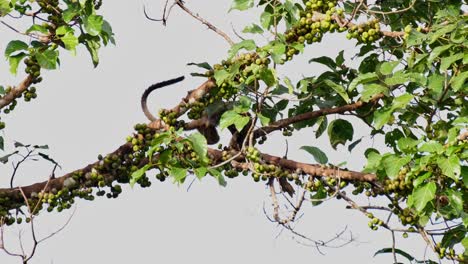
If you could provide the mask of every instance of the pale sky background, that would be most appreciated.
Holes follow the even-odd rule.
[[[314,248],[301,245],[287,230],[277,236],[282,229],[267,220],[263,212],[263,205],[270,209],[269,194],[263,183],[254,183],[251,178],[241,177],[229,181],[226,188],[218,186],[215,180],[207,177],[201,183],[196,181],[187,193],[187,184],[179,187],[169,181],[162,183],[156,181],[147,189],[125,187],[122,195],[117,199],[98,198],[93,202],[79,201],[75,215],[66,229],[40,246],[31,263],[65,263],[70,264],[93,263],[285,263],[391,263],[391,255],[372,258],[374,252],[383,247],[391,247],[391,234],[386,230],[372,231],[367,227],[367,218],[357,211],[345,210],[345,202],[333,200],[319,207],[303,206],[305,214],[297,224],[297,231],[316,240],[327,240],[347,226],[357,241],[342,248],[323,250],[323,256]],[[190,62],[208,62],[213,64],[226,57],[228,46],[223,39],[175,7],[167,27],[144,19],[142,7],[146,2],[148,13],[159,18],[165,0],[152,1],[104,1],[101,13],[112,24],[118,45],[102,49],[100,53],[101,63],[97,69],[93,69],[89,56],[84,48],[79,49],[76,58],[63,52],[61,70],[44,72],[44,80],[38,87],[38,98],[29,104],[21,102],[12,114],[2,117],[8,122],[4,133],[7,143],[7,149],[11,150],[13,140],[34,144],[49,144],[49,154],[63,166],[57,175],[62,175],[95,161],[98,154],[111,152],[123,143],[135,123],[146,122],[140,108],[140,95],[148,85],[184,74],[188,78],[181,85],[165,88],[149,100],[155,111],[160,107],[172,107],[188,91],[204,81],[200,78],[190,78],[189,73],[198,69],[185,65]],[[289,76],[295,81],[301,76],[318,75],[324,68],[316,64],[307,64],[308,59],[326,54],[335,57],[341,49],[349,59],[355,42],[346,41],[343,35],[325,37],[322,44],[307,47],[304,56],[280,69],[280,76]],[[315,145],[321,147],[333,162],[347,161],[351,169],[360,170],[363,164],[362,151],[373,144],[373,140],[365,139],[355,154],[350,154],[344,146],[333,152],[326,137],[312,141],[313,129],[306,129],[290,138],[290,158],[313,163],[313,158],[298,150],[302,145]],[[232,26],[239,32],[257,13],[233,12],[226,14],[232,0],[188,1],[187,6],[234,37]],[[46,179],[52,168],[47,162],[35,163],[31,162],[22,168],[17,177],[16,184],[28,184]],[[69,210],[62,213],[42,214],[36,220],[39,237],[43,237],[61,226],[71,214]],[[18,250],[17,235],[20,229],[25,232],[24,243],[28,245],[28,226],[24,224],[6,229],[6,246],[12,250]],[[423,258],[425,246],[421,238],[404,240],[397,234],[398,246]],[[283,155],[285,143],[280,137],[274,137],[262,147],[276,155]],[[3,60],[0,64],[0,84],[16,84],[18,80],[7,74],[7,63]],[[2,25],[0,29],[0,51],[4,50],[7,40],[20,37]],[[6,186],[11,172],[11,165],[1,166],[0,186]],[[0,264],[20,263],[20,260],[0,252]],[[361,123],[355,123],[355,140],[367,133],[367,128]],[[349,238],[349,232],[343,238]],[[379,146],[377,139],[374,146]]]

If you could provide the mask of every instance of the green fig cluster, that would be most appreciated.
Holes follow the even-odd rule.
[[[302,44],[309,44],[316,43],[321,41],[325,33],[330,32],[332,33],[336,31],[341,32],[345,31],[346,29],[339,26],[335,19],[336,18],[343,18],[344,16],[343,10],[337,7],[337,1],[329,0],[310,0],[305,2],[305,10],[301,12],[301,15],[298,23],[284,33],[287,44],[293,44],[297,43]],[[291,60],[294,55],[298,54],[298,50],[291,46],[288,46],[286,52],[286,60]]]
[[[374,19],[369,21],[368,22],[357,25],[353,25],[349,27],[348,28],[348,34],[345,36],[349,39],[355,39],[359,41],[357,42],[364,43],[371,43],[376,41],[380,39],[382,36],[380,29],[380,25],[378,20]]]

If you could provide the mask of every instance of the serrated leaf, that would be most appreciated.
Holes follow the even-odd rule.
[[[91,15],[87,17],[84,17],[83,21],[84,27],[87,33],[93,36],[97,36],[101,33],[103,24],[103,17],[99,15]]]
[[[207,167],[198,167],[200,168],[195,168],[194,171],[195,174],[198,179],[200,180],[205,177],[208,171]]]
[[[227,80],[231,77],[231,74],[225,70],[224,69],[222,70],[215,71],[214,76],[215,79],[218,86],[225,82]]]
[[[313,146],[303,146],[299,149],[301,149],[306,151],[314,157],[315,161],[316,161],[321,164],[325,164],[328,162],[328,158],[324,152],[318,148]]]
[[[438,46],[432,50],[428,58],[428,65],[432,63],[435,59],[439,57],[440,54],[449,49],[454,45],[452,44],[447,44],[449,45]]]
[[[462,59],[464,55],[463,53],[458,53],[451,56],[442,58],[441,61],[440,70],[443,71],[447,70],[450,66],[458,60]]]
[[[458,177],[460,176],[461,172],[461,166],[460,168],[461,163],[458,157],[454,155],[453,155],[449,157],[439,157],[437,160],[437,164],[442,171],[443,174],[451,178],[456,181],[458,181]]]
[[[466,80],[468,77],[468,71],[466,71],[459,74],[454,77],[451,78],[450,82],[452,87],[454,91],[458,91],[459,90],[466,84]]]
[[[244,40],[231,46],[230,50],[228,52],[229,59],[233,58],[238,52],[239,50],[244,49],[248,51],[256,49],[256,45],[254,41],[255,40]]]
[[[27,50],[29,46],[25,42],[18,40],[14,40],[9,42],[5,50],[5,57],[9,58],[8,57],[15,52],[25,50]]]
[[[425,39],[426,41],[426,35],[415,30],[412,30],[409,35],[406,41],[407,47],[409,47],[422,44]]]
[[[253,7],[254,3],[254,0],[233,0],[233,2],[230,9],[229,8],[229,12],[232,10],[238,10],[243,11]]]
[[[241,131],[246,124],[250,121],[250,118],[246,116],[243,116],[239,114],[233,110],[231,110],[223,113],[220,120],[220,128],[222,129],[226,128],[231,125],[234,125],[238,131]]]
[[[264,31],[260,26],[256,24],[251,24],[253,25],[247,26],[245,27],[242,32],[244,33],[259,34],[263,33]]]
[[[354,131],[351,123],[345,120],[341,119],[337,119],[333,121],[332,121],[328,127],[328,134],[331,146],[335,149],[340,144],[344,145],[347,141],[351,141],[353,138]]]
[[[184,182],[187,175],[187,169],[185,168],[176,167],[172,167],[169,172],[169,173],[173,178],[175,183],[179,183],[180,184]]]
[[[428,203],[432,201],[435,197],[435,195],[437,188],[435,182],[431,182],[427,184],[413,190],[413,193],[411,194],[413,202],[412,206],[419,212],[422,212]]]
[[[346,103],[350,103],[350,100],[348,95],[344,87],[333,82],[329,80],[325,80],[324,83],[326,84],[341,96]]]
[[[60,37],[65,46],[65,49],[72,51],[73,54],[77,53],[76,52],[76,46],[78,46],[79,42],[77,37],[72,33],[74,32],[67,32],[64,36]]]

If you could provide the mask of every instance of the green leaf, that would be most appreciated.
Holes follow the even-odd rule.
[[[440,54],[449,49],[453,46],[453,44],[449,44],[447,45],[439,46],[433,49],[428,58],[428,65],[430,65],[435,59],[439,57]]]
[[[209,63],[205,62],[200,63],[196,63],[190,62],[192,63],[188,63],[187,65],[192,66],[197,66],[204,69],[208,70],[212,70],[213,69]]]
[[[462,59],[464,55],[463,53],[459,53],[451,56],[442,58],[441,61],[440,70],[443,71],[447,70],[450,66],[458,60]]]
[[[456,76],[451,78],[450,82],[454,91],[458,91],[459,90],[466,84],[466,80],[468,77],[468,70],[457,75]]]
[[[431,92],[434,96],[434,98],[439,98],[443,90],[445,79],[446,78],[442,75],[435,73],[433,74],[431,74],[428,78],[428,87]]]
[[[393,71],[395,68],[400,62],[401,61],[392,61],[390,62],[384,62],[380,65],[379,72],[383,75],[388,75],[393,73]]]
[[[268,29],[270,28],[273,23],[273,14],[267,10],[265,10],[260,16],[260,22],[263,28]]]
[[[62,16],[65,22],[68,23],[74,18],[78,15],[79,15],[80,7],[79,5],[68,5],[69,8],[65,10],[62,12]]]
[[[426,173],[420,176],[419,176],[414,180],[413,181],[413,187],[416,188],[421,185],[421,184],[425,182],[424,181],[428,179],[432,176],[432,172],[426,172]]]
[[[215,71],[214,76],[215,79],[218,86],[225,82],[227,80],[231,77],[231,74],[225,70],[224,69],[222,70]]]
[[[374,83],[364,85],[364,86],[363,92],[362,90],[360,101],[361,99],[363,102],[367,102],[371,100],[374,96],[382,93],[386,95],[388,95],[388,88],[380,84]]]
[[[370,172],[368,173],[374,172],[378,169],[380,168],[380,164],[382,159],[382,157],[377,151],[377,150],[371,148],[371,149],[366,150],[365,155],[367,159],[367,164],[363,172]]]
[[[328,127],[328,134],[330,141],[331,144],[334,149],[340,144],[341,144],[345,145],[346,141],[351,141],[353,138],[354,131],[351,123],[345,120],[341,119],[337,119],[333,121],[332,121]]]
[[[321,164],[326,164],[328,161],[328,159],[326,155],[323,151],[316,147],[312,146],[302,146],[300,149],[307,151],[308,153],[312,155],[317,162]]]
[[[0,17],[6,16],[7,14],[11,12],[10,1],[6,0],[0,0]]]
[[[383,157],[382,162],[383,166],[388,177],[393,180],[397,177],[401,168],[407,164],[408,164],[412,157],[408,156],[400,157],[396,155],[392,155],[385,156]]]
[[[200,180],[204,177],[205,177],[208,171],[207,167],[198,167],[200,168],[195,168],[194,171],[195,174],[198,179]]]
[[[285,83],[288,89],[288,93],[291,94],[295,93],[294,92],[294,87],[291,82],[291,80],[287,77],[284,78],[284,83]]]
[[[245,96],[240,96],[233,109],[235,112],[239,114],[246,113],[250,110],[252,103],[251,99],[249,97]]]
[[[220,120],[220,128],[223,129],[228,127],[229,126],[234,124],[237,130],[241,131],[246,124],[250,121],[250,118],[246,116],[243,116],[239,114],[233,110],[231,110],[223,113]]]
[[[418,150],[421,152],[437,153],[439,154],[443,153],[444,149],[442,145],[438,142],[434,141],[430,141],[421,145]]]
[[[381,254],[386,254],[388,253],[393,254],[393,250],[396,254],[403,256],[410,261],[412,261],[416,259],[408,253],[400,249],[396,248],[383,248],[379,250],[374,254],[374,257]]]
[[[228,52],[229,59],[233,58],[238,52],[239,50],[244,49],[249,51],[252,50],[256,49],[257,46],[256,45],[254,41],[255,40],[244,40],[240,42],[233,45]]]
[[[264,31],[260,26],[256,24],[251,24],[253,25],[247,26],[245,27],[242,32],[245,33],[260,34],[264,32]]]
[[[350,100],[348,95],[344,87],[335,83],[334,82],[327,79],[327,80],[324,81],[325,83],[326,84],[336,92],[343,98],[346,103],[350,103]]]
[[[425,39],[426,39],[426,35],[415,30],[412,30],[408,37],[406,41],[407,47],[409,47],[422,44]]]
[[[57,67],[58,51],[52,50],[46,50],[43,52],[37,52],[35,56],[41,68],[53,70],[54,69]]]
[[[260,113],[258,114],[258,118],[259,118],[262,125],[262,126],[266,126],[270,124],[271,121],[270,118],[265,116]]]
[[[374,112],[373,122],[374,124],[375,129],[379,130],[380,129],[386,124],[389,122],[392,116],[393,112],[393,110],[388,108],[381,108]]]
[[[328,194],[326,189],[321,185],[318,189],[315,194],[311,194],[310,196],[311,202],[313,206],[317,206],[320,205],[324,201]]]
[[[318,138],[325,132],[328,126],[328,118],[325,116],[321,116],[320,118],[319,116],[317,123],[318,127],[315,133],[315,137]]]
[[[238,10],[243,11],[253,7],[254,3],[254,0],[233,0],[233,2],[230,9],[229,8],[229,12],[232,10]]]
[[[174,178],[174,182],[180,184],[184,182],[187,175],[187,170],[186,168],[172,167],[169,172],[170,175]]]
[[[99,15],[91,15],[87,17],[84,17],[83,22],[86,32],[93,36],[97,36],[101,33],[103,24],[103,17]]]
[[[207,145],[207,141],[205,137],[200,133],[197,132],[192,134],[186,138],[192,143],[192,147],[196,154],[201,158],[202,158],[206,157],[207,153],[207,149],[208,149]]]
[[[337,69],[336,68],[336,64],[334,60],[329,57],[325,56],[321,56],[321,57],[314,58],[309,60],[309,63],[314,62],[316,62],[324,65],[328,67],[333,70]]]
[[[94,67],[97,67],[98,63],[99,65],[99,60],[98,51],[100,47],[100,43],[97,41],[89,39],[87,39],[85,43],[85,45],[87,49],[91,56]]]
[[[276,74],[273,68],[261,68],[260,73],[259,71],[260,77],[260,79],[269,87],[274,86],[277,82]]]
[[[35,32],[39,32],[44,34],[48,34],[49,32],[49,30],[45,27],[41,25],[36,24],[32,25],[29,29],[27,29],[25,33],[30,34],[28,33]]]
[[[353,79],[349,85],[348,90],[348,92],[352,92],[357,86],[358,85],[362,83],[365,83],[377,80],[378,79],[378,75],[376,73],[372,72],[370,73],[360,74],[359,76]]]
[[[208,169],[208,171],[210,174],[211,175],[217,179],[219,184],[224,187],[228,184],[227,183],[224,178],[221,172],[216,169]]]
[[[271,57],[275,63],[279,64],[283,62],[283,59],[285,55],[286,50],[286,46],[285,44],[278,41],[272,41],[272,42],[264,47],[262,48],[265,50],[270,54],[271,54]]]
[[[77,37],[75,36],[73,32],[67,32],[64,36],[60,37],[65,46],[65,49],[72,51],[74,55],[76,52],[76,46],[78,46],[79,42]]]
[[[467,231],[465,227],[461,225],[457,227],[449,230],[444,234],[444,236],[441,242],[441,247],[443,247],[450,248],[459,243],[464,239],[467,233]]]
[[[150,164],[146,164],[146,165],[136,171],[132,173],[130,181],[130,185],[133,189],[134,184],[144,176],[146,172],[151,166]]]
[[[398,139],[397,144],[399,149],[403,152],[408,152],[416,147],[420,142],[420,140],[416,140],[411,138],[405,137],[401,137],[403,138]]]
[[[341,66],[344,62],[345,61],[344,58],[344,50],[341,50],[335,59],[336,64],[337,66]]]
[[[443,174],[451,178],[456,181],[458,181],[458,179],[461,173],[461,169],[460,165],[461,163],[458,157],[454,155],[451,155],[451,156],[447,158],[442,156],[437,159],[437,164],[442,171]]]
[[[7,57],[7,58],[13,53],[19,51],[26,50],[26,52],[29,46],[28,45],[22,41],[18,40],[14,40],[9,42],[5,50],[5,57]]]
[[[9,58],[10,70],[11,74],[16,75],[17,73],[17,69],[19,65],[23,58],[27,56],[28,55],[22,52],[21,53],[14,55],[10,56]]]
[[[427,184],[419,187],[413,190],[413,193],[411,194],[413,201],[413,205],[412,205],[418,212],[422,212],[428,203],[432,201],[435,197],[436,190],[437,188],[435,182],[431,182]]]

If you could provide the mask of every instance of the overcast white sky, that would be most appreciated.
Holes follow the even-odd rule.
[[[319,207],[304,206],[304,216],[297,225],[297,231],[317,240],[327,240],[346,227],[358,241],[340,249],[323,249],[323,256],[314,248],[301,245],[287,230],[278,235],[281,229],[266,219],[262,207],[270,205],[268,192],[263,183],[255,183],[249,178],[240,177],[229,181],[226,188],[219,187],[214,179],[207,178],[200,182],[196,181],[187,193],[187,185],[178,187],[169,181],[162,183],[155,181],[150,189],[124,188],[124,193],[116,200],[100,198],[93,202],[79,201],[76,213],[68,227],[59,234],[41,245],[31,263],[65,263],[70,264],[93,263],[293,263],[305,262],[327,264],[340,263],[391,263],[391,257],[372,257],[377,249],[391,246],[390,233],[383,231],[370,231],[365,217],[360,213],[344,209],[346,204],[340,201],[331,201]],[[141,93],[149,84],[184,74],[188,79],[180,85],[164,89],[150,99],[150,104],[156,108],[173,106],[188,90],[196,87],[204,80],[189,77],[189,73],[197,69],[185,66],[190,62],[204,62],[215,63],[226,57],[228,46],[225,41],[176,7],[166,27],[145,19],[142,11],[143,1],[104,1],[101,12],[113,27],[116,34],[117,46],[101,49],[101,64],[94,70],[89,57],[82,48],[76,57],[65,54],[59,71],[45,72],[44,81],[38,87],[38,99],[28,104],[21,102],[15,111],[6,117],[7,125],[4,135],[10,150],[13,140],[34,144],[49,144],[49,154],[63,166],[58,175],[80,168],[94,161],[99,153],[109,153],[123,143],[135,123],[146,121],[139,104]],[[293,62],[280,69],[280,76],[290,76],[294,79],[317,74],[324,69],[317,65],[308,65],[308,59],[326,54],[334,56],[342,49],[348,59],[351,55],[354,44],[337,35],[323,39],[324,43],[307,48],[302,60]],[[233,36],[232,26],[239,32],[256,14],[233,12],[227,15],[231,0],[187,1],[189,7]],[[298,133],[290,142],[290,158],[312,162],[311,158],[298,150],[301,145],[316,145],[327,151],[332,162],[348,161],[352,169],[360,170],[363,164],[362,151],[352,155],[343,147],[333,152],[325,137],[312,142],[310,129]],[[29,163],[18,173],[17,184],[27,184],[46,179],[51,169],[48,163]],[[37,227],[40,238],[59,228],[65,222],[71,211],[60,214],[42,214],[38,219]],[[425,245],[420,238],[404,240],[397,236],[399,245],[422,259]],[[17,235],[20,230],[28,230],[25,224],[6,230],[6,246],[13,250],[18,250]],[[279,155],[283,155],[285,143],[280,136],[266,143],[265,149]],[[7,64],[4,60],[0,65],[0,84],[13,84],[19,80],[7,75]],[[4,50],[7,40],[19,37],[5,27],[0,27],[0,50]],[[164,1],[146,1],[148,12],[155,17],[160,15]],[[7,186],[11,167],[7,165],[1,168],[0,186]],[[355,122],[355,140],[366,133],[365,125]],[[17,259],[0,252],[0,263],[21,263]],[[366,138],[360,147],[364,149],[374,143]]]

